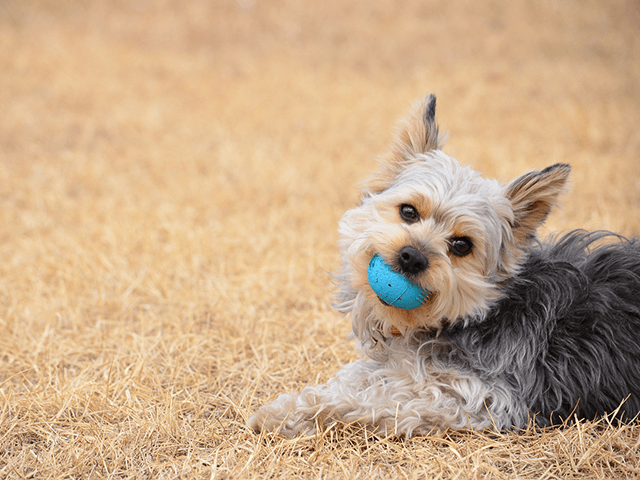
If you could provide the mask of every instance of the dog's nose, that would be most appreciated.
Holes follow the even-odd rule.
[[[411,246],[405,246],[400,251],[398,257],[398,263],[399,267],[403,273],[413,274],[417,274],[425,270],[428,266],[428,261],[427,257],[415,248]]]

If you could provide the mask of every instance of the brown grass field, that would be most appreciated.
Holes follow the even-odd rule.
[[[348,336],[351,321],[331,310],[332,273],[339,269],[336,226],[341,214],[357,202],[357,184],[365,179],[392,138],[395,123],[414,100],[429,92],[437,94],[439,124],[451,137],[444,151],[490,176],[506,181],[530,169],[565,161],[573,165],[572,188],[544,231],[608,228],[630,236],[640,233],[640,4],[635,0],[391,1],[179,0],[0,0],[0,479],[239,478],[505,478],[638,478],[640,474],[640,423],[615,426],[600,420],[547,431],[531,428],[519,433],[456,432],[408,440],[381,437],[358,426],[333,425],[315,436],[290,439],[250,432],[245,421],[256,408],[285,392],[323,381],[358,355]]]

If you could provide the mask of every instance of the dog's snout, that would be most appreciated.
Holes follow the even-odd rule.
[[[398,263],[399,267],[403,273],[412,274],[417,274],[425,270],[428,266],[428,261],[427,257],[414,247],[410,246],[405,246],[400,251],[398,257]]]

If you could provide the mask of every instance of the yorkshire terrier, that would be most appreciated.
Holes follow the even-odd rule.
[[[574,231],[552,241],[540,242],[535,234],[565,188],[571,168],[561,163],[526,174],[506,185],[486,178],[442,152],[442,140],[435,119],[435,96],[429,95],[415,106],[381,164],[381,169],[365,184],[359,205],[345,213],[339,225],[343,267],[336,277],[339,288],[334,307],[352,318],[353,334],[365,357],[342,368],[326,385],[305,387],[300,393],[281,395],[275,402],[259,409],[248,421],[253,430],[275,430],[287,436],[312,433],[330,422],[359,423],[373,426],[385,434],[411,436],[447,429],[519,429],[531,421],[541,426],[556,425],[577,418],[589,420],[607,413],[627,419],[640,413],[640,245],[637,239],[629,240],[609,232]],[[374,257],[404,284],[419,289],[418,304],[404,305],[404,291],[385,297],[372,279]]]

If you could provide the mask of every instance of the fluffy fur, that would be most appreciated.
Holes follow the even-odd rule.
[[[532,419],[541,425],[556,424],[571,417],[590,418],[616,411],[622,419],[640,413],[640,244],[607,232],[574,231],[555,241],[540,243],[535,235],[566,185],[571,167],[560,164],[526,174],[507,185],[487,179],[443,153],[435,117],[435,97],[429,96],[415,106],[378,171],[365,185],[359,205],[345,213],[339,227],[343,263],[335,308],[352,316],[353,333],[365,357],[346,366],[325,385],[305,387],[299,394],[281,395],[275,402],[261,408],[248,422],[256,430],[278,430],[287,436],[312,432],[326,421],[358,422],[372,425],[387,433],[409,436],[447,428],[519,428]],[[418,309],[403,310],[382,303],[367,283],[367,265],[375,253],[433,295]]]

